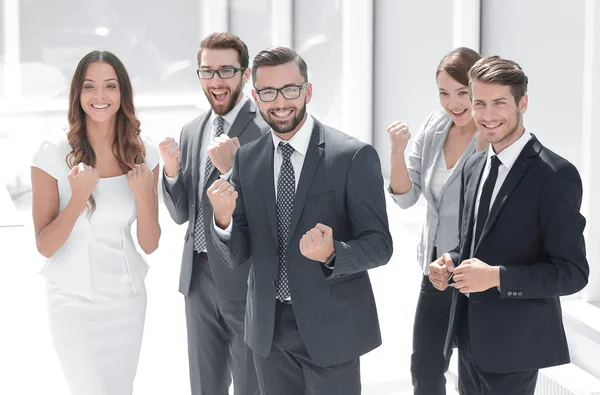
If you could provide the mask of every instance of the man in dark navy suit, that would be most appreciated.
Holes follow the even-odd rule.
[[[488,149],[472,156],[465,165],[462,176],[460,243],[458,247],[442,256],[430,266],[430,280],[437,289],[445,290],[452,281],[455,288],[446,343],[446,352],[457,345],[459,350],[459,388],[461,395],[533,395],[539,368],[569,363],[569,353],[563,325],[559,297],[579,292],[587,284],[589,272],[583,234],[586,219],[580,214],[582,184],[577,169],[565,159],[546,148],[523,125],[523,114],[528,106],[527,77],[517,63],[494,56],[480,59],[469,72],[472,113],[479,130],[490,144]]]

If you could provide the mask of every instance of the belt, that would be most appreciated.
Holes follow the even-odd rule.
[[[291,305],[292,303],[292,301],[290,300],[284,300],[276,299],[276,301],[282,304]]]

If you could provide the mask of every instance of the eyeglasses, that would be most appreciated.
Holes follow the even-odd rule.
[[[216,70],[206,68],[202,68],[197,70],[197,74],[199,78],[204,79],[212,79],[215,73],[218,74],[221,79],[227,79],[231,78],[239,71],[245,70],[245,68],[239,68],[229,67]]]
[[[302,89],[308,85],[308,81],[300,85],[288,85],[282,88],[265,88],[260,90],[256,89],[255,90],[259,97],[262,102],[270,102],[274,101],[280,92],[284,98],[290,100],[295,99],[299,97]]]

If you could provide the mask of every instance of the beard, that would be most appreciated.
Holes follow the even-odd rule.
[[[203,90],[208,100],[213,111],[218,115],[222,116],[228,114],[235,106],[239,98],[242,93],[243,87],[243,82],[241,78],[239,83],[232,93],[228,86],[226,88],[230,94],[228,100],[224,103],[217,103],[210,92],[204,89]]]
[[[272,109],[265,113],[261,109],[260,113],[265,121],[272,129],[275,133],[280,134],[286,134],[294,131],[303,120],[306,114],[306,98],[301,108],[294,108],[296,111],[296,115],[292,119],[283,121],[279,120],[271,115],[271,111],[281,110],[285,110],[287,108],[278,108]]]

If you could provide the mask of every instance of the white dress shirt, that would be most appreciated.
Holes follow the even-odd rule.
[[[497,179],[495,185],[490,202],[490,211],[500,189],[505,181],[510,170],[526,145],[532,137],[531,133],[525,130],[523,134],[519,139],[496,155],[493,149],[492,145],[489,146],[487,153],[487,158],[485,166],[478,189],[477,197],[474,210],[473,233],[473,238],[471,248],[471,256],[473,256],[475,246],[476,246],[475,234],[479,204],[482,192],[483,186],[489,174],[491,166],[491,157],[495,155],[497,156],[501,163],[499,166]]]
[[[297,189],[300,176],[314,127],[314,120],[311,115],[307,113],[305,122],[300,129],[292,138],[287,141],[295,149],[290,158],[294,170],[295,188]],[[278,142],[284,141],[271,130],[271,133],[274,145],[274,165],[273,167],[274,173],[275,197],[277,197],[277,189],[278,179],[283,161],[283,156]],[[231,235],[232,221],[224,231],[214,224],[216,230],[219,237],[224,241],[228,241]]]

